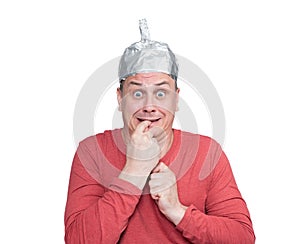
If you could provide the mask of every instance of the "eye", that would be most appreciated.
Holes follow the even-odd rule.
[[[133,94],[134,97],[137,98],[141,98],[143,95],[144,94],[140,91],[135,91]]]
[[[166,92],[162,90],[158,90],[160,91],[157,91],[156,96],[159,98],[164,98],[166,96]]]

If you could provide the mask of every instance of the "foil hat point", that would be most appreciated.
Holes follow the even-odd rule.
[[[168,74],[176,81],[178,76],[178,65],[176,57],[169,47],[168,44],[156,41],[150,40],[150,34],[146,19],[140,19],[139,22],[139,27],[141,36],[141,40],[132,44],[126,48],[120,60],[119,67],[119,79],[120,81],[124,80],[128,77],[139,73],[156,72],[160,72]]]
[[[150,35],[149,29],[147,24],[147,20],[146,19],[143,19],[139,20],[139,26],[141,37],[141,42],[149,42],[151,40]]]

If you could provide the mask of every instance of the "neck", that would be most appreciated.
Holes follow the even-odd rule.
[[[171,129],[170,131],[162,133],[160,136],[156,137],[158,143],[161,149],[161,158],[164,157],[171,147],[173,142],[173,130]]]

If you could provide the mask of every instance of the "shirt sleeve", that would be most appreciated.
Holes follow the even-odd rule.
[[[221,154],[218,158],[218,161],[213,171],[209,177],[210,182],[209,185],[204,213],[196,208],[194,205],[189,206],[181,222],[177,225],[177,229],[182,232],[183,236],[193,243],[227,243],[234,244],[247,243],[251,244],[255,242],[255,237],[249,213],[246,204],[241,195],[236,184],[230,165],[227,158],[221,150]]]
[[[133,213],[139,200],[141,193],[140,189],[131,184],[114,176],[108,187],[102,186],[89,171],[85,166],[94,164],[95,162],[87,163],[82,164],[81,159],[94,161],[94,158],[83,144],[80,144],[73,160],[69,184],[68,196],[65,213],[65,243],[70,244],[117,243],[121,235],[128,223],[129,218]],[[79,157],[79,154],[84,154],[84,157]]]

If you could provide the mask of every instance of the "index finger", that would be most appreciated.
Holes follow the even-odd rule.
[[[151,121],[147,121],[147,120],[145,121],[141,121],[143,122],[139,123],[135,131],[139,133],[144,133],[146,129],[151,123]]]
[[[168,167],[168,166],[162,162],[159,162],[156,166],[152,171],[152,173],[158,173],[163,171],[169,168]]]

